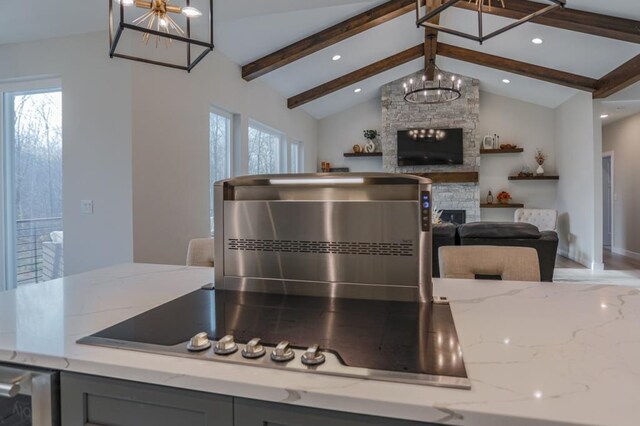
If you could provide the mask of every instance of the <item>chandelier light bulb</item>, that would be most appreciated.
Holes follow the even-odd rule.
[[[131,6],[135,4],[135,0],[118,0],[116,1],[124,6]]]
[[[164,28],[166,28],[168,25],[167,20],[163,17],[164,18],[160,18],[159,23],[160,26]]]
[[[409,78],[403,82],[404,101],[415,104],[438,104],[451,102],[461,97],[461,93],[460,88],[462,83],[462,79],[450,74],[443,77],[442,72],[434,62],[430,61],[426,66],[423,73],[419,76]],[[434,77],[430,79],[429,74],[433,70]],[[446,82],[449,76],[451,77],[451,83]]]
[[[181,13],[188,18],[194,18],[202,16],[202,12],[200,12],[197,8],[189,6],[181,8]]]

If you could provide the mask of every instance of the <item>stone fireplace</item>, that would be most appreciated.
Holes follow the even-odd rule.
[[[443,223],[452,223],[457,225],[466,224],[466,210],[443,210],[440,217]]]
[[[383,168],[385,172],[400,173],[460,172],[478,172],[480,163],[480,149],[477,131],[479,119],[479,80],[462,77],[462,98],[449,103],[432,105],[417,105],[406,103],[403,94],[403,84],[408,78],[421,79],[422,71],[388,84],[382,88],[382,129],[380,141],[383,155]],[[444,166],[417,166],[401,167],[397,165],[397,131],[413,128],[463,128],[464,156],[462,165]],[[480,221],[480,192],[478,183],[434,183],[433,188],[434,208],[440,210],[465,210],[467,222]],[[447,78],[446,72],[443,78]]]

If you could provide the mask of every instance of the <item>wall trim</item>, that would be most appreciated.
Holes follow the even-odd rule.
[[[611,250],[614,253],[622,255],[638,260],[640,260],[640,253],[635,252],[631,251],[621,248],[616,247],[612,247]]]
[[[610,219],[611,223],[611,247],[614,247],[616,242],[615,239],[616,230],[615,225],[615,161],[615,151],[605,151],[602,155],[603,159],[607,157],[611,158],[611,196],[610,194],[611,215]],[[604,175],[603,177],[603,186],[604,184]],[[604,205],[603,210],[604,212]],[[603,237],[604,240],[604,234]]]
[[[557,254],[561,256],[565,257],[586,267],[592,270],[604,270],[604,264],[600,263],[592,262],[590,259],[582,257],[572,255],[568,252],[564,250],[558,249]]]

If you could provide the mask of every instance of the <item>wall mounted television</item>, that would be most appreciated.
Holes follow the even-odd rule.
[[[426,128],[422,129],[414,129],[397,131],[397,160],[398,166],[436,165],[458,165],[463,164],[463,129],[459,128],[449,129],[433,129]]]

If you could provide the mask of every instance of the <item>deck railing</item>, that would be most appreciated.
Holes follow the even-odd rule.
[[[43,281],[43,243],[51,240],[50,233],[54,231],[62,231],[62,218],[56,217],[54,218],[47,218],[20,220],[16,221],[16,251],[17,283],[18,285],[30,283],[35,283]]]

